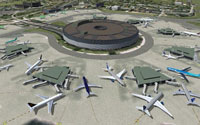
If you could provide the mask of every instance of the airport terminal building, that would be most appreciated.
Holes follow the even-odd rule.
[[[112,20],[107,20],[94,19],[90,20],[83,20],[74,22],[67,25],[63,28],[63,37],[66,42],[77,47],[82,48],[97,50],[109,50],[118,49],[129,46],[134,44],[138,41],[139,35],[139,30],[134,26],[130,24],[124,22]]]

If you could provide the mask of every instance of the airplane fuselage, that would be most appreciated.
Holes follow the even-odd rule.
[[[13,66],[12,64],[10,64],[0,67],[0,71],[4,69],[7,69]]]
[[[157,96],[156,96],[148,103],[147,104],[145,110],[149,110],[154,104],[157,100],[161,98],[162,95],[163,97],[163,93],[161,92],[159,92]]]
[[[56,95],[45,100],[40,102],[31,108],[33,109],[33,110],[42,106],[53,100],[55,100],[62,96],[64,94],[60,93]]]
[[[184,92],[185,92],[185,94],[189,102],[191,99],[191,97],[188,90],[187,89],[184,84],[181,84],[182,87]]]
[[[30,67],[30,68],[24,73],[29,74],[34,70],[34,68],[42,63],[42,60],[38,60],[35,64]]]
[[[191,36],[200,36],[200,34],[191,32],[184,31],[183,33],[188,35]]]
[[[200,77],[200,74],[196,74],[188,72],[181,70],[169,67],[167,67],[167,70],[174,72],[179,73],[190,76],[195,77]]]
[[[123,86],[125,85],[121,79],[109,69],[108,68],[108,73],[116,79],[116,81],[119,81],[117,82]]]
[[[85,77],[83,77],[84,85],[87,93],[90,94],[90,89],[88,85],[87,81]]]

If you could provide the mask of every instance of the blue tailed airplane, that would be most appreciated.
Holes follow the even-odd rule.
[[[94,93],[92,93],[90,87],[103,88],[101,86],[92,84],[89,84],[86,78],[85,77],[84,75],[83,77],[83,83],[78,86],[78,87],[74,89],[75,92],[81,89],[85,88],[87,93],[87,97],[94,96],[98,96]]]
[[[181,70],[179,69],[168,67],[167,66],[167,70],[177,73],[179,73],[182,77],[183,78],[188,82],[190,81],[186,78],[186,76],[185,75],[193,77],[197,77],[200,78],[200,74],[196,74],[188,72],[190,69],[191,71],[191,67],[187,67],[187,68]]]

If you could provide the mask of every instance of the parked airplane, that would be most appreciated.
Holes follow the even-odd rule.
[[[177,57],[171,55],[170,53],[168,54],[167,55],[165,51],[163,51],[162,54],[162,56],[167,57],[166,59],[176,59],[184,57],[184,55],[179,56],[175,56]]]
[[[179,69],[168,67],[167,66],[167,70],[177,73],[179,73],[182,77],[181,78],[185,79],[188,83],[189,81],[186,77],[185,75],[193,77],[197,77],[200,78],[200,74],[196,74],[188,72],[190,69],[191,71],[191,67],[187,67],[187,68],[181,70]]]
[[[194,102],[195,100],[195,98],[191,98],[191,96],[195,97],[200,98],[200,95],[194,94],[190,91],[188,91],[188,90],[184,84],[181,84],[181,85],[183,89],[183,90],[180,89],[173,94],[174,95],[186,95],[187,99],[188,99],[188,103],[186,104],[191,105],[195,105],[200,107],[200,104],[198,104]]]
[[[8,71],[10,67],[14,67],[13,66],[12,64],[7,64],[9,65],[5,65],[1,67],[0,68],[0,72],[3,70],[7,70]]]
[[[153,22],[155,20],[151,18],[141,18],[138,20],[145,22]]]
[[[16,44],[30,44],[31,43],[30,40],[28,40],[23,42],[19,42]]]
[[[36,111],[35,110],[41,107],[46,104],[48,105],[48,113],[51,113],[52,115],[52,107],[54,103],[54,101],[60,98],[62,98],[60,97],[64,95],[61,93],[60,93],[56,95],[51,97],[50,98],[45,96],[37,95],[35,95],[39,97],[44,100],[36,104],[32,103],[28,103],[28,106],[30,110],[30,112],[35,111],[36,114]]]
[[[148,103],[149,104],[142,106],[144,107],[136,107],[137,109],[145,113],[149,116],[152,117],[149,111],[149,109],[151,109],[153,105],[158,107],[165,112],[171,117],[173,118],[172,114],[163,106],[164,103],[159,101],[160,98],[163,97],[163,93],[161,92],[160,92],[153,98],[150,97],[137,94],[135,94],[133,93],[132,95],[139,98],[146,100]]]
[[[117,81],[120,85],[125,86],[125,85],[122,80],[123,76],[126,72],[126,70],[124,69],[120,72],[118,74],[114,74],[112,71],[112,70],[111,66],[110,68],[107,62],[106,65],[106,69],[103,69],[108,72],[111,76],[98,76],[103,79],[108,79],[112,81],[112,82]]]
[[[90,87],[103,88],[99,85],[91,84],[90,85],[85,77],[84,75],[83,77],[83,83],[79,85],[76,89],[74,89],[75,92],[81,89],[85,88],[87,93],[87,97],[94,96],[98,96],[94,93],[92,93]]]
[[[39,70],[41,68],[45,68],[42,66],[38,66],[40,65],[46,60],[42,60],[42,55],[40,55],[40,57],[38,61],[32,65],[26,62],[24,63],[28,66],[28,70],[24,73],[28,75],[29,75],[35,70]]]
[[[7,42],[4,43],[6,44],[12,43],[16,41],[17,41],[18,38],[16,37],[15,39],[7,41]]]
[[[200,38],[200,31],[199,33],[195,33],[186,31],[181,32],[185,35],[192,36],[199,36]]]

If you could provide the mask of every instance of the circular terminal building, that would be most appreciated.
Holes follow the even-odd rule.
[[[92,49],[95,50],[109,50],[118,49],[129,46],[135,44],[138,40],[139,36],[139,32],[137,28],[134,26],[130,24],[124,22],[111,20],[99,20],[93,19],[95,20],[83,20],[71,23],[67,25],[63,28],[63,37],[66,42],[72,45],[82,48]]]

